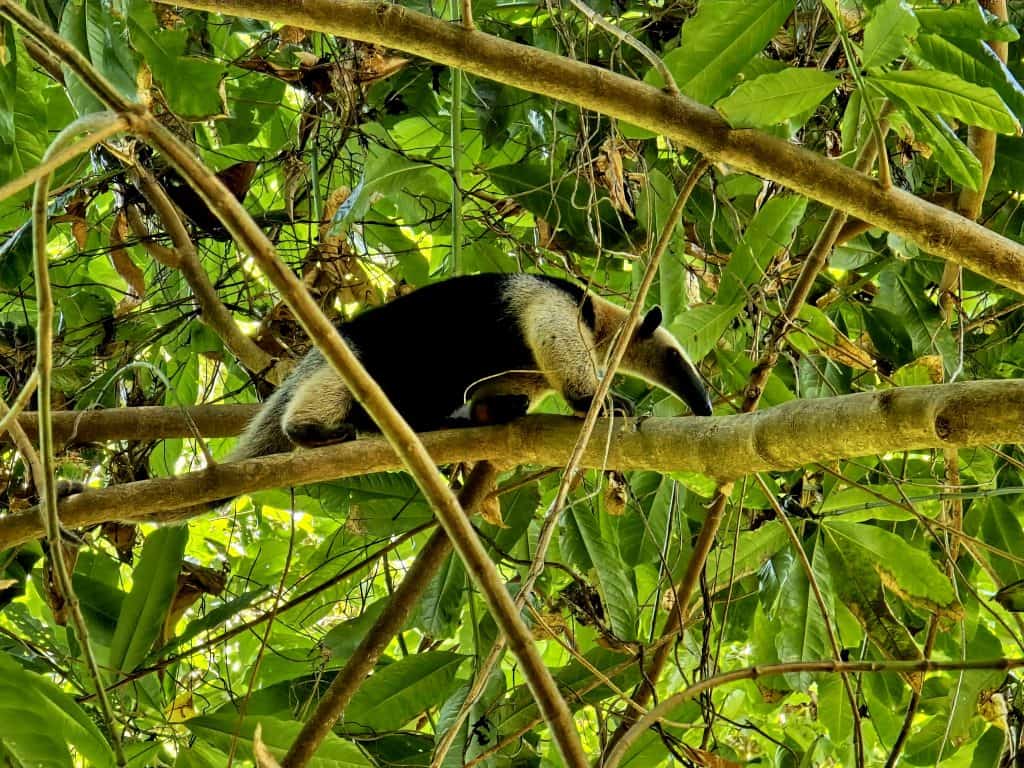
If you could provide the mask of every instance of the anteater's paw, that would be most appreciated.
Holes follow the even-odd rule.
[[[286,425],[284,431],[289,440],[296,445],[303,447],[315,447],[351,441],[357,438],[357,430],[352,424],[345,422],[335,425],[329,425],[317,422],[301,422]]]
[[[495,425],[507,423],[523,416],[527,413],[530,403],[530,399],[527,395],[519,394],[508,394],[504,395],[494,395],[474,400],[470,407],[470,420],[475,425]]]

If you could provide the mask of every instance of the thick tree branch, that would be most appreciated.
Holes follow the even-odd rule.
[[[583,466],[662,471],[695,471],[727,481],[751,472],[788,470],[809,464],[890,452],[1024,442],[1024,380],[1004,380],[904,388],[809,400],[795,400],[771,409],[750,414],[707,418],[661,418],[600,421],[596,433],[613,430],[607,447],[599,440],[584,453]],[[61,522],[67,527],[88,525],[112,519],[141,520],[189,506],[255,491],[280,487],[283,481],[299,485],[403,467],[385,440],[370,438],[334,446],[225,464],[173,478],[161,478],[88,491],[61,503]],[[501,465],[511,463],[563,467],[578,437],[579,421],[571,417],[533,416],[505,426],[442,431],[422,435],[423,444],[437,463],[492,460]],[[33,513],[21,513],[0,519],[0,550],[40,537],[42,531]]]
[[[53,413],[52,428],[55,445],[62,447],[92,443],[103,443],[117,441],[140,441],[195,436],[195,430],[204,438],[230,437],[239,434],[258,408],[258,404],[245,405],[200,405],[186,408],[150,406],[83,411],[58,411]],[[38,413],[25,411],[18,416],[18,422],[29,435],[35,435],[38,428]],[[0,443],[11,443],[11,437],[4,434]]]
[[[751,129],[732,129],[716,111],[684,97],[676,97],[643,82],[551,53],[444,22],[382,0],[311,0],[285,4],[272,0],[183,0],[182,6],[232,15],[265,19],[392,47],[487,78],[617,117],[697,149],[710,158],[777,182],[793,190],[918,243],[923,248],[1024,294],[1024,247],[958,215],[894,187],[884,187],[870,177],[800,147]]]

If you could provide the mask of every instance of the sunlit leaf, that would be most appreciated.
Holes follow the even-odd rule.
[[[991,88],[972,84],[951,73],[934,71],[912,70],[886,73],[872,73],[869,82],[899,101],[927,110],[959,119],[966,123],[1002,133],[1012,134],[1019,130],[1019,123],[998,94]]]
[[[682,92],[701,103],[710,104],[726,93],[740,71],[753,56],[761,51],[792,11],[793,0],[701,0],[696,15],[683,26],[681,46],[665,56],[665,63]]]
[[[776,73],[763,75],[754,80],[741,84],[732,94],[716,103],[716,109],[735,127],[761,127],[779,123],[813,109],[836,87],[837,82],[832,74],[814,69],[802,69],[792,68]]]
[[[886,0],[875,7],[864,31],[864,42],[861,60],[864,67],[884,66],[903,54],[908,44],[908,39],[914,35],[918,28],[918,22],[913,10],[904,0]]]

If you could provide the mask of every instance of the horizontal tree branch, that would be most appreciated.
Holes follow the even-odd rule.
[[[756,413],[708,418],[659,418],[600,421],[583,459],[584,467],[698,472],[725,481],[753,472],[789,470],[809,464],[890,452],[1024,442],[1024,380],[1001,380],[902,388],[828,398],[797,400]],[[298,485],[402,468],[385,439],[371,437],[339,445],[225,464],[171,478],[161,478],[88,491],[65,500],[60,507],[63,526],[70,528],[116,519],[137,521],[193,507],[189,514],[200,514],[204,503],[288,484]],[[570,417],[532,416],[504,426],[441,431],[422,435],[423,443],[437,463],[490,460],[501,466],[520,464],[563,467],[578,437],[579,421]],[[0,550],[37,538],[43,533],[34,512],[24,512],[0,519]],[[167,432],[174,422],[155,418],[157,409],[137,409],[111,411],[119,428],[125,427],[124,415],[146,410]],[[199,417],[198,425],[214,424],[222,435],[227,422]],[[189,435],[182,418],[178,435]],[[205,417],[210,407],[193,409]],[[117,439],[129,439],[123,428]],[[89,414],[96,421],[103,412]]]
[[[571,103],[624,120],[694,148],[710,158],[779,183],[795,191],[916,242],[924,249],[1024,294],[1024,247],[959,215],[892,186],[887,186],[838,162],[756,130],[731,128],[714,109],[617,73],[421,14],[386,0],[309,0],[285,4],[274,0],[181,0],[181,6],[237,16],[258,18],[384,45],[509,85]]]
[[[196,431],[204,438],[228,437],[238,435],[259,407],[258,403],[242,405],[202,405],[183,408],[178,407],[148,406],[82,411],[57,411],[53,413],[52,426],[55,445],[64,446],[121,441],[138,441],[196,436]],[[27,433],[34,436],[38,429],[38,413],[26,411],[19,415],[18,421]],[[0,443],[11,443],[10,435],[0,435]],[[196,427],[190,428],[190,420]]]

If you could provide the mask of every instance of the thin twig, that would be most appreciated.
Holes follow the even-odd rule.
[[[788,516],[767,484],[759,474],[755,474],[754,478],[774,510],[778,521],[784,528],[805,573],[807,580],[820,612],[834,659],[841,660],[842,651],[832,623],[832,617],[822,594],[812,566],[804,548],[791,523]],[[859,765],[863,765],[863,742],[861,717],[856,694],[848,674],[843,672],[841,678],[850,706],[855,730],[855,740],[858,744]]]
[[[27,405],[35,391],[39,382],[39,374],[38,369],[34,369],[22,388],[0,420],[0,435],[7,433],[14,426],[18,426],[18,417]]]
[[[51,418],[52,355],[54,320],[54,305],[49,276],[47,210],[51,174],[46,174],[36,180],[32,210],[34,268],[37,308],[37,328],[36,369],[38,373],[39,444],[40,474],[35,479],[40,498],[39,512],[46,531],[55,579],[71,615],[76,637],[97,694],[101,713],[110,736],[117,764],[122,767],[126,762],[111,705],[103,686],[103,682],[91,643],[88,629],[72,584],[71,572],[66,562],[57,507],[56,474]],[[122,120],[111,113],[100,113],[80,118],[61,131],[43,156],[43,164],[49,159],[51,151],[55,153],[68,146],[78,134],[107,128],[114,123],[120,124]]]
[[[742,680],[755,680],[763,677],[804,672],[845,673],[898,673],[902,674],[953,671],[991,670],[1008,671],[1024,667],[1024,658],[1001,658],[973,661],[937,661],[928,659],[908,661],[865,661],[839,662],[832,660],[804,661],[754,666],[723,673],[692,684],[682,691],[666,698],[635,723],[619,741],[602,764],[602,768],[617,768],[628,750],[645,731],[682,704],[703,692]]]
[[[127,129],[129,124],[126,118],[114,116],[112,112],[112,120],[101,128],[93,131],[54,153],[39,165],[23,173],[16,178],[0,186],[0,201],[5,199],[33,185],[38,179],[51,174],[67,162],[84,154],[98,144]]]
[[[674,77],[660,56],[633,35],[607,20],[588,6],[583,0],[570,0],[571,4],[593,24],[612,35],[638,52],[646,59],[662,78],[664,89],[673,96],[680,96],[680,91]]]

